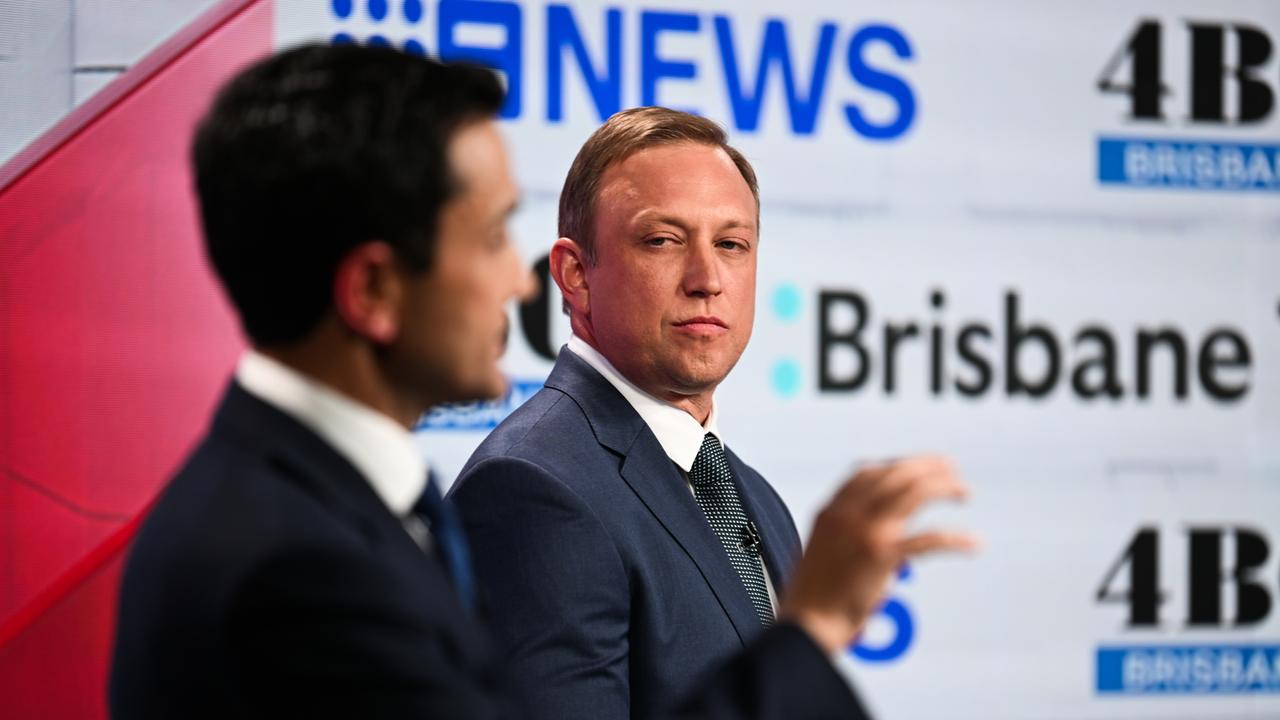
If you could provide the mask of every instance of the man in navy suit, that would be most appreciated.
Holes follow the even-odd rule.
[[[504,231],[518,195],[494,120],[503,92],[490,71],[438,64],[386,49],[310,46],[258,62],[223,88],[196,133],[193,158],[207,252],[251,342],[204,438],[158,500],[135,542],[123,581],[110,692],[111,713],[118,718],[339,717],[494,717],[511,715],[500,679],[501,655],[468,608],[473,586],[459,524],[442,504],[409,431],[428,405],[500,394],[506,384],[495,363],[505,347],[505,304],[530,292],[533,282]]]
[[[110,689],[110,711],[115,718],[503,718],[524,716],[502,653],[483,625],[462,525],[431,479],[409,433],[421,413],[436,403],[497,396],[505,386],[497,365],[506,335],[506,303],[531,293],[532,280],[507,238],[506,223],[517,197],[494,116],[503,98],[494,74],[376,47],[305,46],[253,64],[222,90],[196,133],[194,165],[208,254],[251,342],[206,435],[159,499],[135,542],[123,581]],[[857,631],[891,569],[913,548],[888,531],[889,543],[859,543],[857,528],[897,523],[922,500],[963,491],[952,482],[887,512],[867,503],[878,494],[862,492],[834,501],[794,582],[778,627],[724,666],[679,712],[704,718],[858,717],[859,705],[825,656]],[[880,497],[894,487],[888,472],[881,486]]]
[[[782,499],[762,477],[725,446],[712,394],[740,357],[751,334],[755,302],[759,199],[755,171],[714,122],[685,113],[651,106],[616,113],[586,141],[570,168],[560,199],[560,236],[550,255],[551,274],[562,292],[573,334],[541,391],[500,425],[472,456],[450,495],[465,520],[481,585],[494,605],[494,628],[513,654],[514,682],[538,718],[609,720],[659,717],[700,685],[710,671],[751,643],[776,622],[802,544]]]

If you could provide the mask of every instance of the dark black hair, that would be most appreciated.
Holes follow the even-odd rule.
[[[337,263],[355,246],[373,239],[387,242],[409,269],[427,271],[432,259],[438,215],[457,187],[448,167],[447,148],[454,130],[471,120],[495,116],[504,94],[493,72],[474,66],[441,63],[388,48],[319,44],[297,47],[257,62],[239,73],[221,90],[197,129],[192,152],[207,252],[240,317],[247,335],[258,345],[277,346],[301,340],[313,330],[332,303],[332,286]]]

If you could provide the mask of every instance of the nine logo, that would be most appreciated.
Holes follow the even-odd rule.
[[[887,141],[903,137],[916,121],[917,103],[914,90],[898,70],[871,62],[871,56],[889,54],[894,65],[914,61],[916,51],[904,31],[887,23],[870,23],[850,28],[823,21],[814,28],[796,28],[785,19],[769,18],[758,29],[748,29],[729,15],[673,10],[603,8],[596,15],[576,14],[568,4],[549,3],[535,10],[530,4],[496,0],[436,0],[433,17],[422,0],[403,0],[396,14],[387,0],[330,0],[331,12],[343,28],[331,36],[334,43],[359,42],[349,25],[354,20],[369,21],[380,30],[362,39],[369,45],[397,45],[416,55],[431,52],[446,60],[469,60],[491,66],[506,78],[508,95],[500,116],[512,119],[530,115],[525,89],[528,73],[539,72],[545,77],[542,116],[548,123],[560,123],[566,116],[566,82],[581,82],[600,121],[629,105],[665,105],[662,88],[668,81],[708,84],[719,91],[730,116],[724,120],[739,132],[759,132],[764,104],[775,96],[785,109],[789,132],[799,137],[817,133],[824,104],[839,101],[839,116],[851,132],[868,140]],[[832,77],[842,71],[856,87],[885,99],[893,109],[886,116],[866,112],[860,100],[833,97]],[[710,67],[661,49],[679,37],[711,44],[716,59]],[[802,32],[817,38],[812,56],[800,57],[794,49]],[[603,35],[603,46],[594,56],[585,38],[584,27]],[[758,53],[750,58],[742,49],[748,36],[761,37]],[[392,20],[402,19],[407,38],[393,39]],[[425,41],[427,20],[435,22],[435,37]],[[536,25],[525,17],[530,11],[543,13]],[[623,98],[623,87],[639,89],[637,96]],[[526,66],[529,57],[536,57],[543,63],[534,69]],[[531,25],[543,29],[537,38],[526,32]],[[683,108],[699,114],[706,108]]]

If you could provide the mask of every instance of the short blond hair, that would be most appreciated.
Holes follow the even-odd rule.
[[[751,165],[741,153],[729,144],[724,129],[714,121],[688,113],[661,107],[652,106],[629,109],[614,114],[590,136],[579,151],[567,175],[559,200],[558,232],[560,236],[573,239],[582,249],[588,264],[595,263],[594,227],[596,203],[602,178],[608,167],[645,148],[683,142],[691,142],[719,148],[729,156],[748,185],[756,202],[758,221],[759,197],[757,177]]]

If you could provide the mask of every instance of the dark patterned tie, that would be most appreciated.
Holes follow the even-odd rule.
[[[765,580],[759,549],[760,545],[758,533],[745,514],[725,453],[720,443],[713,434],[708,432],[688,474],[696,499],[712,529],[721,542],[733,567],[742,581],[763,626],[773,626],[774,616]]]
[[[424,518],[434,540],[433,545],[451,578],[457,595],[467,610],[475,611],[475,584],[469,551],[461,519],[451,504],[443,498],[433,477],[429,474],[427,483],[413,511]]]

